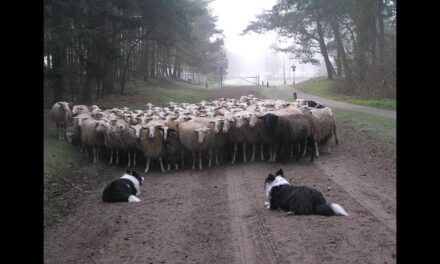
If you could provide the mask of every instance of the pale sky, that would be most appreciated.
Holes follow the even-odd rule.
[[[282,54],[275,55],[270,46],[276,42],[276,32],[271,32],[261,35],[252,32],[240,37],[240,34],[247,26],[249,22],[256,20],[256,15],[262,13],[263,10],[269,10],[276,2],[276,0],[216,0],[209,5],[212,9],[212,14],[218,18],[217,27],[222,30],[225,37],[225,47],[229,54],[233,54],[233,57],[229,55],[229,65],[228,70],[229,76],[234,75],[260,75],[263,80],[267,72],[276,70],[274,66],[268,66],[267,61],[272,59],[278,60],[282,67]],[[306,65],[300,65],[295,62],[289,62],[286,54],[285,60],[286,66],[286,76],[288,76],[288,69],[293,63],[297,66],[296,75],[301,69],[304,75],[312,75],[317,68]]]

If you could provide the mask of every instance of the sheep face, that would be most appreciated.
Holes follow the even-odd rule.
[[[159,128],[163,133],[164,138],[164,142],[167,142],[169,138],[174,137],[176,134],[176,130],[172,128],[164,127],[163,128]]]
[[[98,133],[106,133],[108,129],[108,124],[104,123],[106,122],[101,121],[97,121],[95,124],[95,131]]]
[[[169,128],[165,126],[166,127],[157,127],[163,134],[163,139],[166,143],[168,136],[168,130]]]
[[[259,119],[259,117],[263,116],[260,114],[252,114],[249,121],[249,127],[254,127],[258,121]]]
[[[162,128],[162,126],[158,126],[157,124],[156,126],[150,125],[152,126],[147,126],[149,135],[150,140],[151,139],[155,137],[156,130],[160,128]]]
[[[209,123],[213,123],[214,127],[214,133],[216,133],[216,134],[220,132],[221,130],[222,132],[222,126],[223,128],[224,120],[222,119],[218,119],[220,120],[212,121]]]
[[[259,119],[262,119],[265,127],[271,129],[275,129],[276,126],[278,122],[278,116],[270,113],[263,116],[259,117]]]
[[[246,115],[243,115],[237,116],[236,121],[236,127],[239,128],[244,126],[248,124],[249,123],[250,115],[244,114]]]
[[[207,135],[210,130],[209,128],[200,128],[194,131],[194,133],[195,137],[197,137],[197,141],[199,144],[203,144],[204,140],[205,139]]]
[[[130,128],[132,128],[134,130],[135,138],[139,139],[140,138],[141,130],[146,127],[142,126],[143,125],[136,125],[134,126],[130,126]]]
[[[310,107],[306,106],[302,106],[298,109],[304,114],[310,114],[310,115],[312,114],[311,109]]]
[[[228,120],[228,119],[224,121],[222,132],[224,133],[228,133],[228,132],[230,128],[230,127],[234,125],[234,120]]]
[[[75,116],[79,114],[88,112],[90,111],[87,106],[83,105],[74,105],[72,111],[72,115]]]

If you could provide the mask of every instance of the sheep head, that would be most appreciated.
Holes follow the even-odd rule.
[[[257,113],[253,113],[250,118],[249,123],[249,127],[254,127],[258,121],[259,119],[260,116],[261,118],[262,114]]]
[[[250,119],[250,115],[247,113],[243,113],[245,114],[242,114],[235,116],[236,123],[236,127],[239,128],[244,126],[248,124]]]
[[[155,136],[156,129],[163,128],[161,125],[149,125],[151,126],[147,126],[149,133],[149,138],[154,138]]]
[[[201,144],[205,141],[204,140],[209,132],[211,130],[208,128],[201,128],[194,130],[194,136],[197,137],[197,141],[200,145]]]
[[[216,134],[220,132],[221,130],[222,132],[222,127],[224,123],[224,119],[217,119],[219,120],[211,121],[209,122],[212,123],[214,127],[214,133],[216,133]]]

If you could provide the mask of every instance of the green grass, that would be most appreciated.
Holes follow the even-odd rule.
[[[347,123],[353,125],[357,130],[361,131],[365,131],[377,140],[378,142],[387,143],[394,145],[396,144],[396,120],[394,119],[369,114],[346,110],[334,108],[331,109],[337,122]]]
[[[58,141],[55,135],[44,135],[44,183],[50,182],[56,180],[60,176],[67,170],[80,166],[85,163],[85,159],[76,147],[71,145],[64,141]]]
[[[295,87],[297,89],[310,94],[335,100],[354,104],[386,109],[396,110],[396,99],[371,99],[361,98],[357,96],[349,95],[345,95],[337,92],[331,89],[332,86],[337,84],[337,80],[329,80],[324,77],[318,77],[296,84]]]
[[[127,84],[126,89],[126,93],[123,95],[116,94],[109,96],[103,100],[98,100],[94,103],[104,108],[122,107],[126,106],[132,109],[144,109],[143,106],[147,103],[153,103],[154,105],[163,106],[172,101],[178,103],[186,102],[190,103],[195,102],[199,102],[207,96],[207,94],[213,89],[208,89],[184,83],[175,83],[164,81],[154,81],[150,82],[138,81],[134,81]]]
[[[261,94],[271,99],[282,99],[287,101],[291,101],[293,100],[293,96],[286,93],[276,88],[272,87],[265,87],[261,88]]]

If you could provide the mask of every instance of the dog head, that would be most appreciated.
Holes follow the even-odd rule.
[[[128,169],[127,168],[126,174],[130,175],[134,177],[138,180],[140,185],[142,185],[144,180],[144,177],[139,176],[134,170]]]
[[[266,178],[264,186],[267,198],[271,197],[270,196],[270,193],[273,187],[286,184],[290,184],[284,177],[283,171],[281,167],[280,169],[275,172],[275,174],[271,173]]]

